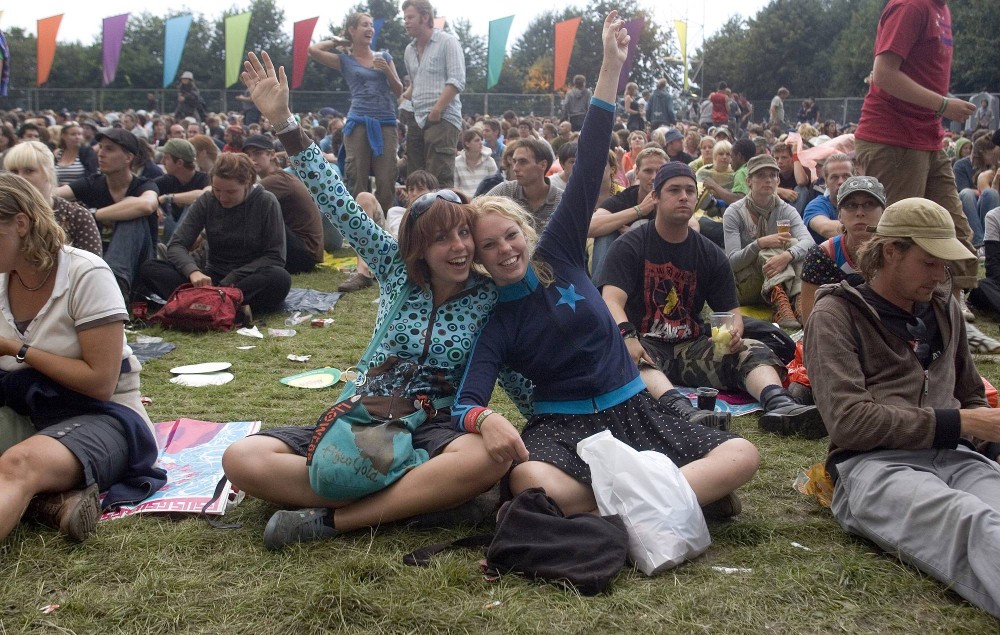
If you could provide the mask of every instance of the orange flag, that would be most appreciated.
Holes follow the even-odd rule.
[[[56,38],[63,14],[37,20],[37,85],[40,86],[47,82],[53,62],[56,49]]]
[[[566,84],[566,77],[577,31],[582,19],[578,17],[556,23],[555,28],[554,78],[553,89],[558,90]]]

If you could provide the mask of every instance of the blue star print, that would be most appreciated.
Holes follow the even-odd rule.
[[[575,303],[580,300],[585,300],[584,296],[578,294],[575,290],[575,286],[571,283],[568,288],[556,287],[560,294],[560,299],[557,303],[557,305],[566,304],[575,312]]]

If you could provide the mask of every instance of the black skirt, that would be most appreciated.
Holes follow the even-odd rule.
[[[594,414],[580,415],[549,414],[532,417],[521,435],[529,453],[529,460],[540,461],[554,465],[581,482],[591,484],[590,468],[578,455],[576,449],[578,441],[608,429],[613,436],[639,451],[651,450],[663,453],[679,467],[699,459],[724,442],[739,437],[734,434],[688,422],[668,414],[663,407],[646,389],[619,405]]]

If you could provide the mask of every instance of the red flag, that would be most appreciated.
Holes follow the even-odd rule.
[[[308,59],[308,49],[315,26],[319,18],[315,17],[294,23],[293,50],[293,75],[291,88],[296,89],[301,85]]]
[[[555,27],[554,79],[553,85],[554,91],[562,88],[566,83],[566,77],[578,27],[582,19],[578,17],[556,23]]]
[[[53,62],[56,49],[56,38],[63,14],[59,14],[48,18],[37,20],[37,85],[40,86],[47,82]]]

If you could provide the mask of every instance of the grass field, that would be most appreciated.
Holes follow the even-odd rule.
[[[791,487],[797,471],[825,458],[825,443],[781,438],[759,433],[754,416],[734,419],[734,429],[760,447],[760,473],[741,491],[745,511],[733,522],[709,525],[715,543],[703,557],[653,579],[626,569],[603,596],[584,598],[556,587],[509,576],[494,584],[483,580],[478,570],[479,553],[464,549],[440,555],[428,568],[405,567],[400,558],[413,548],[477,531],[467,528],[422,533],[389,526],[274,553],[264,550],[260,537],[273,506],[249,499],[226,517],[243,527],[221,531],[200,520],[145,516],[104,523],[84,545],[72,545],[52,531],[23,523],[0,547],[0,633],[249,633],[540,633],[997,633],[998,623],[927,577],[842,532],[827,511]],[[284,376],[325,365],[343,368],[357,361],[371,333],[377,294],[375,288],[344,296],[333,311],[334,328],[298,327],[298,336],[251,341],[234,333],[195,335],[146,329],[178,345],[174,352],[145,366],[142,391],[154,400],[148,411],[154,421],[188,417],[214,421],[263,420],[264,427],[309,424],[339,395],[339,387],[318,391],[290,389],[277,381]],[[230,361],[237,379],[223,387],[193,389],[168,383],[170,367],[205,361]],[[325,271],[295,277],[294,286],[332,291],[345,275]],[[993,361],[984,358],[979,370],[999,386],[1000,374]],[[313,355],[307,365],[286,360],[288,353]],[[751,569],[749,573],[721,574],[713,566]],[[982,328],[996,337],[996,324],[980,318]],[[500,409],[513,418],[515,409],[499,396]],[[274,315],[267,325],[281,327],[284,316]],[[49,615],[39,609],[54,603],[60,607]],[[253,351],[236,350],[244,344],[257,344]]]

